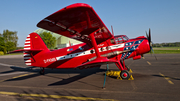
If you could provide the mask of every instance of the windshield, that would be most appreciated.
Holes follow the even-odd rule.
[[[116,37],[115,40],[116,44],[126,42],[128,39],[129,41],[129,38],[125,36],[118,36],[120,37]]]
[[[122,39],[123,37],[124,41],[127,41],[129,39],[127,37],[123,36]]]

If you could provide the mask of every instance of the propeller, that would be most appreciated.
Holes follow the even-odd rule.
[[[151,39],[151,31],[149,27],[149,31],[148,35],[146,30],[146,34],[149,44],[149,46],[151,50],[150,51],[152,56],[152,51],[153,53],[154,54],[154,51],[152,47],[153,45]],[[156,61],[157,60],[156,56],[154,55],[155,56]]]
[[[146,30],[146,35],[149,43],[150,49],[152,49],[152,45],[151,36],[151,31],[149,27],[149,35],[148,35]]]

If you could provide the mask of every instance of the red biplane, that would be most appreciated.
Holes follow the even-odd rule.
[[[115,63],[121,72],[119,76],[123,79],[127,79],[130,77],[129,68],[126,67],[124,60],[131,58],[136,59],[140,59],[142,55],[151,51],[151,35],[149,29],[149,34],[147,37],[141,36],[133,39],[129,39],[126,35],[119,35],[115,36],[110,32],[97,14],[91,6],[87,4],[81,3],[78,3],[67,6],[45,18],[36,25],[39,27],[51,31],[55,33],[63,35],[67,37],[75,39],[84,43],[51,51],[47,48],[45,44],[41,38],[38,34],[33,32],[27,36],[24,46],[24,49],[15,51],[14,52],[24,51],[24,60],[26,65],[30,66],[41,67],[43,68],[39,73],[44,74],[44,68],[60,68],[58,69],[71,68],[79,68],[81,69],[91,67],[98,65],[110,63]]]

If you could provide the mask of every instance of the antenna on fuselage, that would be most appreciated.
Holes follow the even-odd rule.
[[[111,28],[113,36],[114,36],[113,27],[111,24]]]
[[[71,46],[71,43],[69,39],[69,46]]]

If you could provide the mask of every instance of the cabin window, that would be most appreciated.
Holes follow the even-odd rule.
[[[128,37],[124,36],[119,36],[115,37],[115,42],[116,44],[123,43],[129,40]]]
[[[111,41],[110,42],[113,44],[115,44],[114,38],[109,40]]]
[[[127,41],[128,40],[127,37],[123,37],[125,36],[122,37],[124,41]]]
[[[118,39],[118,43],[122,43],[123,41],[123,40],[120,36]]]

